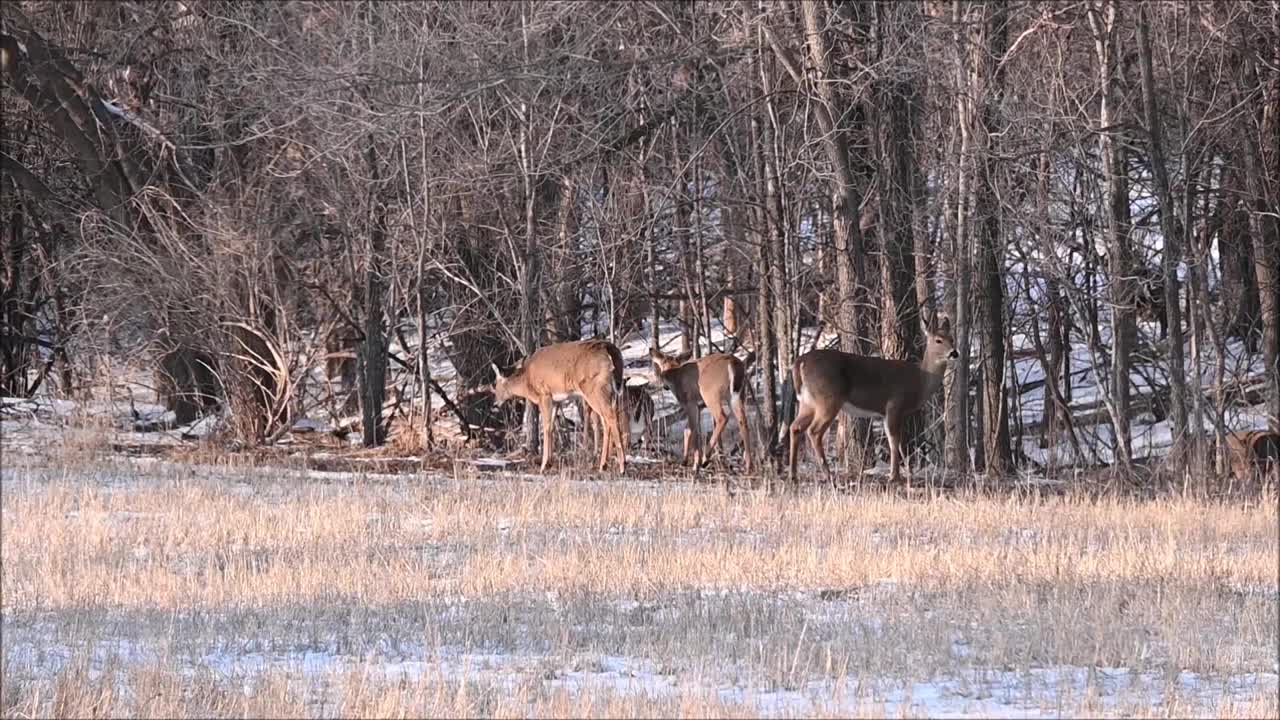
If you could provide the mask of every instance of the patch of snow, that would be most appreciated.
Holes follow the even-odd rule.
[[[104,108],[111,114],[124,119],[128,119],[128,114],[121,108],[112,101],[106,100],[102,100],[101,103]]]
[[[302,418],[295,422],[292,428],[292,432],[322,432],[328,429],[327,423],[309,418]]]
[[[340,690],[345,677],[355,670],[362,677],[398,682],[427,678],[446,681],[480,681],[507,688],[540,681],[546,689],[582,694],[603,691],[625,696],[660,697],[679,693],[703,694],[762,716],[800,716],[817,714],[952,717],[1053,717],[1086,703],[1089,709],[1108,714],[1132,712],[1136,707],[1159,713],[1171,711],[1213,713],[1223,702],[1248,702],[1273,697],[1280,687],[1280,674],[1265,672],[1212,676],[1185,670],[1135,670],[1119,667],[1065,665],[1016,669],[969,667],[952,674],[911,681],[889,678],[858,678],[854,683],[824,677],[801,679],[789,687],[762,686],[746,678],[731,683],[696,673],[661,669],[648,659],[612,655],[586,655],[570,658],[533,654],[477,653],[459,647],[423,648],[378,645],[359,655],[310,650],[267,653],[223,648],[176,655],[136,641],[95,641],[89,649],[89,678],[99,677],[109,662],[142,663],[175,663],[182,673],[209,671],[228,679],[249,679],[274,669],[306,680],[321,680],[326,687]],[[73,657],[86,649],[47,642],[12,642],[5,637],[6,673],[47,677],[64,668]],[[966,638],[955,636],[950,653],[959,660],[971,657]],[[622,612],[642,607],[633,601],[618,602]]]
[[[474,466],[481,469],[490,470],[500,470],[512,466],[513,462],[505,459],[489,457],[480,457],[478,458],[459,458],[457,462]]]
[[[199,438],[207,436],[215,430],[222,419],[218,414],[209,414],[187,425],[177,429],[182,436]]]
[[[16,414],[41,415],[52,417],[66,417],[76,410],[80,405],[74,401],[57,399],[45,397],[25,398],[4,396],[0,398],[0,411]]]

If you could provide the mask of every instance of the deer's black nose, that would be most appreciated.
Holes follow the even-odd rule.
[[[949,356],[952,360],[953,359],[959,358],[959,352],[954,349],[950,352]]]

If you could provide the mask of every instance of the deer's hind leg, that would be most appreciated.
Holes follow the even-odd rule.
[[[728,422],[728,415],[719,401],[706,403],[707,407],[711,414],[714,422],[714,426],[702,464],[708,463],[712,454],[716,452],[723,432]]]
[[[749,474],[752,469],[752,442],[746,413],[744,405],[744,393],[737,393],[731,396],[731,406],[738,424],[744,460],[744,471]]]
[[[625,451],[622,446],[622,439],[620,430],[618,426],[618,405],[607,391],[597,391],[583,396],[593,412],[598,415],[603,425],[603,440],[600,445],[600,453],[598,471],[602,472],[606,469],[611,448],[615,446],[618,452],[619,474],[625,471]]]

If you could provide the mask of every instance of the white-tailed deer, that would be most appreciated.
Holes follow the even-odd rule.
[[[951,334],[949,319],[944,317],[935,332],[925,328],[926,344],[924,355],[920,362],[861,356],[834,350],[814,350],[800,357],[793,367],[793,377],[798,396],[797,415],[790,428],[789,478],[794,487],[798,482],[796,470],[800,449],[800,436],[806,432],[828,478],[832,475],[823,447],[824,435],[841,410],[854,417],[884,417],[890,453],[891,481],[899,480],[899,456],[905,456],[903,437],[906,418],[920,409],[941,386],[944,372],[949,361],[958,357]]]
[[[655,405],[646,385],[625,385],[624,403],[626,419],[632,436],[642,436],[645,442],[653,443],[653,421],[655,409]]]
[[[728,421],[725,405],[730,406],[737,420],[743,451],[745,472],[751,472],[752,462],[749,427],[744,406],[748,369],[755,357],[751,352],[744,361],[731,354],[713,354],[689,361],[687,355],[670,356],[654,348],[649,351],[656,374],[673,394],[684,411],[688,424],[684,437],[682,464],[689,463],[691,444],[695,446],[695,467],[703,465],[716,448]],[[700,412],[700,403],[710,411],[715,424],[706,452],[702,452]]]
[[[516,396],[538,405],[543,439],[542,471],[546,470],[550,461],[555,404],[573,397],[580,397],[585,401],[584,424],[590,428],[592,412],[602,417],[605,428],[605,441],[602,445],[598,469],[602,471],[606,468],[611,447],[616,445],[619,474],[625,471],[625,443],[618,419],[623,388],[623,363],[620,351],[612,344],[600,338],[549,345],[539,349],[524,360],[516,370],[506,376],[495,364],[494,400],[501,405]]]
[[[1239,480],[1246,481],[1255,478],[1255,472],[1260,476],[1265,476],[1267,472],[1280,465],[1280,433],[1264,430],[1238,431],[1228,433],[1226,438],[1232,471]]]
[[[629,440],[642,435],[647,443],[653,443],[653,418],[655,409],[653,400],[647,389],[647,385],[624,385],[623,402],[619,418],[619,424],[625,423],[629,431]],[[590,433],[591,449],[599,449],[603,429],[600,416],[594,414],[590,414],[593,421],[588,429]],[[580,405],[584,422],[586,421],[590,411]]]

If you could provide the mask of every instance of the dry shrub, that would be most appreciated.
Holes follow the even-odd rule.
[[[82,412],[77,412],[67,418],[61,430],[61,441],[58,446],[58,461],[69,466],[96,463],[111,454],[111,442],[114,431],[110,424],[109,418],[98,416],[91,416]]]
[[[209,332],[185,334],[181,341],[169,341],[167,332],[162,345],[167,346],[159,356],[155,373],[158,393],[167,408],[174,412],[179,425],[187,424],[214,410],[220,402],[226,402],[231,411],[229,430],[236,439],[251,444],[260,442],[279,429],[286,417],[290,372],[285,356],[267,332],[243,322],[227,322]]]
[[[422,425],[420,417],[411,419],[400,415],[396,415],[387,420],[387,437],[386,446],[388,450],[395,454],[418,454],[427,450],[427,439],[425,430]]]
[[[225,346],[223,353],[225,371],[223,380],[227,387],[227,399],[232,411],[232,426],[237,437],[243,441],[260,442],[273,433],[287,420],[287,403],[289,391],[289,368],[284,354],[266,331],[242,322],[223,323],[225,331],[221,334]]]

